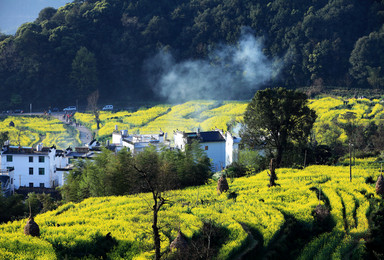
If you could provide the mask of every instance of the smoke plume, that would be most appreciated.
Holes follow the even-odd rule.
[[[154,89],[157,94],[171,102],[182,102],[195,99],[248,99],[252,97],[257,89],[269,82],[271,79],[276,78],[281,68],[281,64],[275,60],[268,59],[262,52],[263,46],[261,40],[256,39],[250,32],[242,32],[239,42],[235,45],[221,45],[210,53],[207,59],[199,60],[189,60],[180,62],[176,62],[172,54],[166,51],[162,50],[153,58],[147,62],[148,78]]]

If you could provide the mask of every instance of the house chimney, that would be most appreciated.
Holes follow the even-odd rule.
[[[118,125],[115,125],[115,131],[118,131]]]
[[[42,151],[43,145],[42,143],[39,143],[37,146],[36,150],[39,152],[41,152]]]

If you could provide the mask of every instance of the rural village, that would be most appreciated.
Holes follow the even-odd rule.
[[[237,160],[240,138],[234,136],[228,131],[225,133],[219,129],[204,132],[199,130],[192,132],[174,131],[174,137],[172,142],[168,137],[168,134],[161,131],[156,134],[129,134],[128,130],[119,130],[116,125],[113,131],[111,141],[107,141],[106,146],[102,147],[99,142],[95,139],[83,146],[73,148],[69,147],[64,150],[56,149],[56,146],[46,147],[39,143],[36,147],[30,147],[14,146],[7,141],[1,151],[1,168],[0,177],[2,192],[6,195],[11,195],[17,190],[26,195],[29,192],[39,192],[39,193],[52,191],[57,187],[62,186],[65,182],[65,177],[72,168],[74,160],[83,159],[88,159],[92,160],[104,148],[117,152],[125,148],[133,154],[139,153],[149,146],[154,146],[157,150],[164,149],[178,149],[183,150],[187,144],[190,144],[195,141],[199,142],[201,149],[205,151],[207,156],[211,159],[212,171],[220,171]]]

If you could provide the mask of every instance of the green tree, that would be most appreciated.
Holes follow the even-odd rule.
[[[97,89],[99,81],[98,78],[97,61],[95,55],[86,48],[82,46],[77,52],[72,64],[71,81],[78,98],[85,98],[88,94]]]
[[[306,143],[316,117],[315,111],[309,108],[307,97],[304,93],[283,88],[259,90],[255,95],[249,104],[244,115],[244,123],[241,134],[243,144],[252,148],[257,148],[266,149],[276,158],[276,166],[279,167],[282,159],[283,154],[290,143],[306,144]]]
[[[9,132],[7,131],[3,132],[0,132],[0,150],[3,146],[5,141],[9,140]]]
[[[66,177],[66,181],[64,185],[60,188],[60,191],[64,201],[68,202],[72,201],[75,202],[79,202],[83,200],[84,199],[89,197],[89,193],[88,188],[84,187],[80,188],[80,181],[82,180],[83,176],[82,177],[87,162],[84,160],[77,160],[74,164],[74,168],[64,177]]]
[[[106,193],[109,195],[124,195],[134,193],[134,189],[132,181],[132,177],[135,172],[133,166],[133,158],[131,153],[126,149],[122,149],[115,155],[108,150],[104,150],[103,153],[110,153],[110,159],[108,165],[105,165],[104,169],[106,177],[105,178]]]
[[[352,66],[350,72],[354,78],[362,83],[368,82],[372,86],[376,88],[380,87],[384,87],[384,72],[382,68],[384,61],[384,28],[379,32],[373,32],[366,36],[360,38],[356,43],[349,60]]]

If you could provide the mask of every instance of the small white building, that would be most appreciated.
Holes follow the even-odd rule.
[[[0,170],[0,188],[1,188],[0,192],[2,192],[4,196],[8,197],[14,193],[14,182],[13,184],[14,177],[14,173],[13,169],[7,169],[3,170]]]
[[[12,181],[15,189],[22,187],[28,187],[53,188],[62,185],[62,173],[56,171],[57,165],[66,165],[68,162],[67,158],[64,156],[63,151],[58,150],[54,147],[43,147],[40,143],[36,150],[31,147],[22,147],[6,145],[3,148],[1,152],[1,170],[13,171]]]
[[[199,141],[201,149],[205,151],[207,156],[211,159],[213,171],[219,171],[233,163],[233,162],[238,160],[238,147],[240,140],[240,138],[233,137],[228,131],[225,135],[222,130],[216,129],[215,131],[199,132],[201,131],[187,133],[180,131],[174,131],[174,144],[175,148],[183,150],[185,149],[185,145],[190,144],[194,141]]]
[[[123,147],[127,147],[129,151],[133,154],[138,153],[142,151],[147,147],[151,145],[151,146],[155,146],[158,151],[163,147],[170,147],[170,140],[167,139],[167,133],[165,133],[160,130],[160,134],[147,134],[143,135],[137,134],[130,135],[127,130],[118,131],[117,128],[112,134],[112,145],[116,146],[118,150]]]

